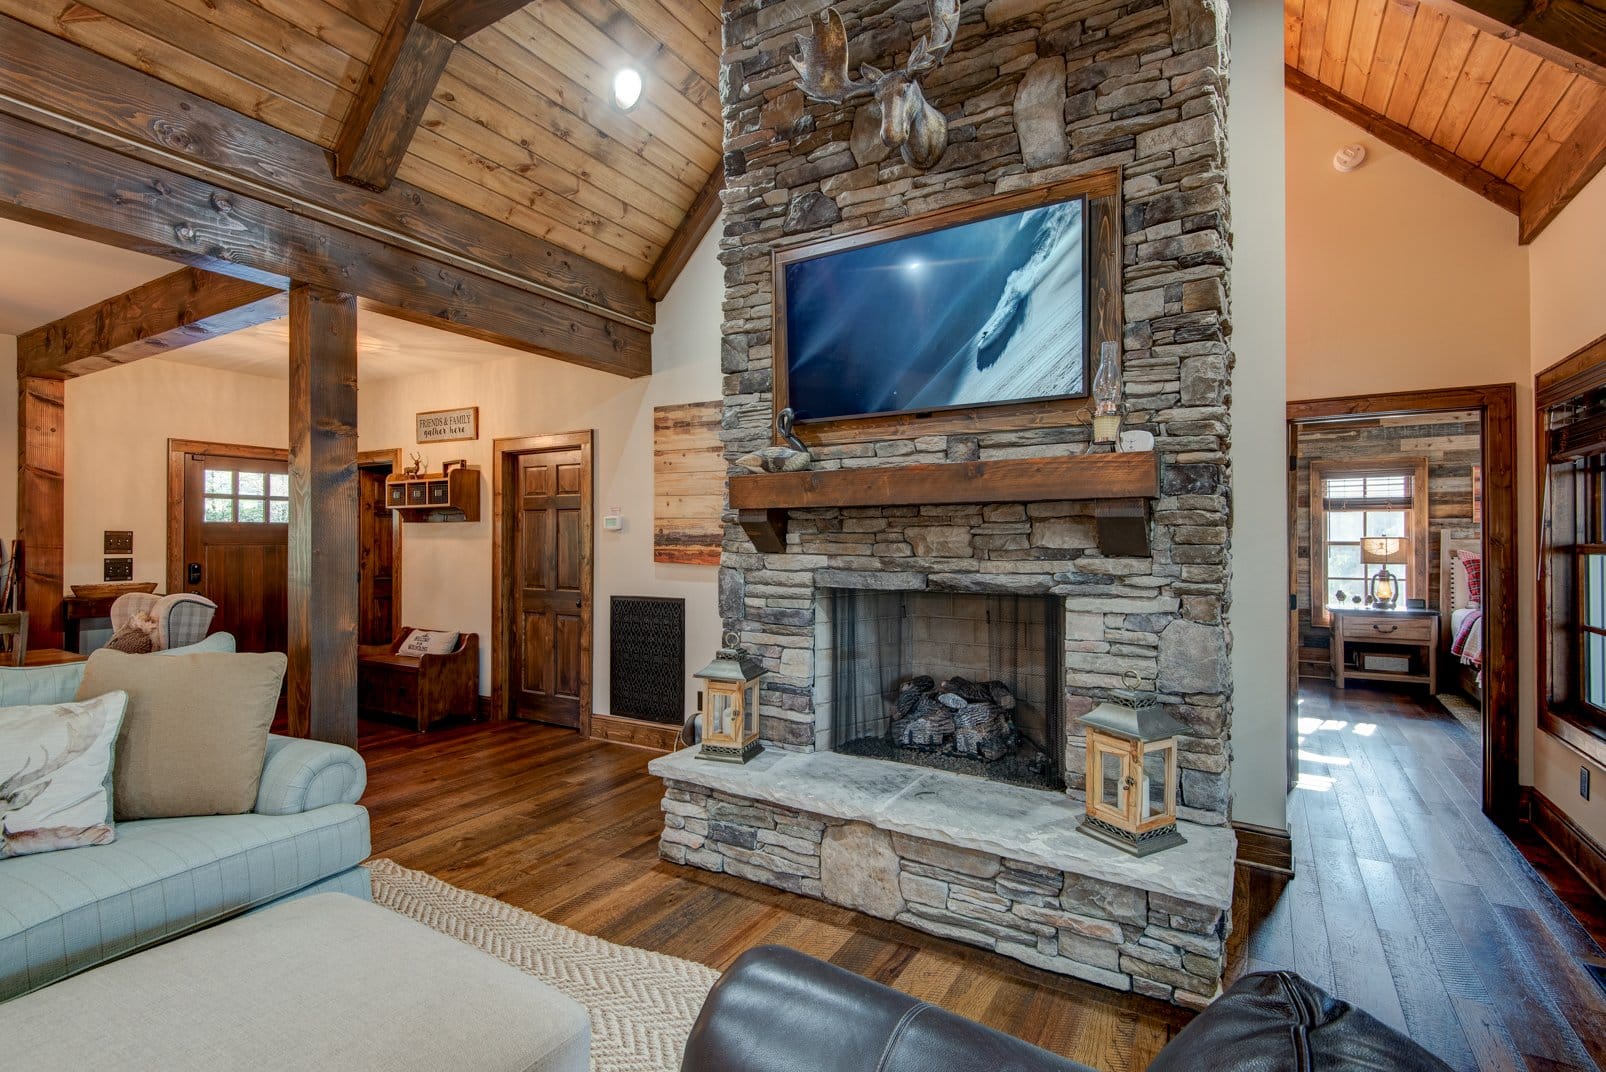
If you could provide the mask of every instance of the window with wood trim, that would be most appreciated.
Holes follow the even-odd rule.
[[[208,467],[203,473],[203,522],[207,524],[289,524],[289,490],[287,474],[241,471]]]
[[[1357,595],[1364,606],[1370,590],[1370,580],[1384,564],[1373,560],[1362,545],[1367,537],[1395,537],[1404,540],[1408,563],[1388,565],[1399,582],[1399,607],[1408,599],[1427,598],[1428,522],[1428,468],[1426,458],[1398,457],[1365,459],[1313,460],[1310,465],[1310,600],[1312,625],[1331,626],[1331,607],[1339,603],[1354,607]]]
[[[1599,419],[1606,410],[1606,397],[1578,400],[1552,408],[1542,416],[1547,454],[1541,506],[1542,538],[1541,548],[1540,629],[1545,639],[1543,667],[1546,704],[1551,713],[1606,732],[1606,422]]]

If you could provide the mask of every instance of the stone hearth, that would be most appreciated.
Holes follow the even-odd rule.
[[[1075,830],[1083,808],[1063,795],[1000,784],[962,775],[831,753],[764,753],[745,766],[706,763],[689,750],[652,760],[649,771],[667,782],[660,852],[666,859],[732,875],[855,909],[923,931],[990,949],[1046,970],[1195,1007],[1210,1001],[1218,989],[1229,926],[1235,838],[1229,829],[1180,823],[1187,844],[1147,858],[1135,858]]]

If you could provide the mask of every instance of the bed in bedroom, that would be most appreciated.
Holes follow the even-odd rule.
[[[1475,539],[1441,541],[1439,614],[1448,625],[1443,634],[1449,650],[1447,665],[1454,668],[1454,680],[1460,691],[1481,703],[1483,650],[1482,571],[1481,541]]]

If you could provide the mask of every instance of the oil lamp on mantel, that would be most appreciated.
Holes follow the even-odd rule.
[[[1129,670],[1123,679],[1130,687],[1094,708],[1081,719],[1086,737],[1086,813],[1079,830],[1134,855],[1145,856],[1185,842],[1176,827],[1178,737],[1188,729],[1154,702],[1152,694],[1137,692],[1138,677]]]
[[[739,645],[739,637],[734,632],[726,632],[723,646],[709,664],[693,676],[705,682],[702,710],[702,739],[698,758],[723,762],[746,763],[763,750],[759,742],[758,713],[759,683],[765,672],[761,663]]]

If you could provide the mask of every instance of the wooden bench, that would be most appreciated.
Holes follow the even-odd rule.
[[[478,717],[479,642],[477,634],[467,633],[462,635],[455,651],[445,655],[405,656],[397,653],[413,630],[407,627],[388,648],[362,648],[359,654],[359,705],[363,710],[401,716],[415,720],[419,731],[424,732],[435,722],[453,715]]]

